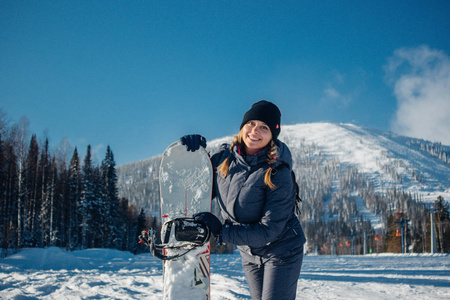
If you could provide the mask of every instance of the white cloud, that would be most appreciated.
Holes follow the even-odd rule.
[[[325,89],[324,94],[327,98],[331,98],[334,99],[342,97],[340,93],[334,88],[332,87],[328,87],[330,88]]]
[[[400,134],[440,142],[450,146],[450,57],[442,51],[431,49],[427,46],[422,46],[417,48],[402,48],[395,51],[393,56],[388,60],[388,64],[385,66],[386,78],[394,86],[394,93],[397,99],[397,109],[396,114],[391,124],[392,130]]]

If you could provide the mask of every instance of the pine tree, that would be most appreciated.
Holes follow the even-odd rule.
[[[128,199],[124,198],[120,198],[119,220],[118,221],[121,228],[121,243],[118,249],[123,250],[127,250],[129,243],[129,230],[135,232],[135,223],[134,212],[133,208],[129,206]]]
[[[5,141],[2,145],[4,159],[1,168],[1,175],[3,180],[1,185],[3,190],[0,198],[3,215],[2,242],[2,248],[5,249],[18,246],[18,233],[17,221],[18,213],[17,211],[18,207],[17,202],[18,196],[17,157],[14,151],[14,148],[11,143]]]
[[[53,239],[55,242],[55,246],[69,248],[71,231],[70,228],[70,222],[71,208],[69,182],[69,169],[67,169],[65,158],[58,158],[57,169],[58,179],[55,186],[55,197],[53,202],[54,212],[54,223],[55,221],[54,232],[55,238]]]
[[[108,248],[119,248],[122,243],[122,236],[121,234],[123,226],[123,219],[120,215],[119,207],[120,207],[117,188],[117,176],[115,166],[114,156],[109,146],[107,148],[106,154],[101,166],[101,176],[103,184],[103,205],[104,209],[103,214],[104,218],[103,231],[106,244],[104,245]]]
[[[44,234],[44,239],[48,246],[52,246],[56,245],[57,240],[58,226],[58,209],[57,205],[58,201],[58,170],[55,156],[53,157],[50,169],[50,177],[48,182],[47,193],[47,200],[49,212],[48,213],[49,220],[48,223],[48,231],[45,232],[49,235]]]
[[[95,200],[93,177],[93,170],[91,154],[91,147],[92,146],[88,145],[83,167],[82,169],[81,184],[81,191],[80,200],[78,204],[78,212],[80,216],[81,220],[81,248],[84,249],[89,247],[89,244],[92,244],[90,233],[93,232],[91,223],[92,217],[93,203]]]
[[[39,147],[37,141],[36,135],[33,135],[31,139],[27,157],[24,178],[25,186],[23,206],[25,219],[24,222],[24,233],[23,237],[25,246],[30,247],[36,246],[37,240],[38,217],[41,204],[40,191],[41,186],[39,180]]]
[[[2,134],[0,131],[0,240],[2,241],[1,246],[3,248],[8,247],[6,238],[8,234],[8,226],[6,221],[9,207],[8,208],[8,203],[6,195],[7,183],[6,169],[6,165],[4,153],[4,143],[2,139]]]
[[[69,213],[68,217],[70,221],[69,222],[69,234],[68,238],[69,246],[68,244],[69,249],[74,249],[80,246],[80,232],[79,227],[80,223],[80,212],[79,214],[80,205],[79,200],[80,202],[80,166],[78,153],[76,147],[70,163],[69,172],[69,206]]]
[[[449,239],[450,237],[450,218],[449,205],[445,202],[443,197],[439,196],[435,202],[434,206],[435,212],[435,225],[437,236],[436,235],[438,247],[441,253],[449,252],[450,251],[449,247],[450,243]]]
[[[97,166],[92,169],[93,196],[91,219],[90,225],[91,243],[90,247],[100,248],[104,247],[104,239],[103,226],[105,218],[104,212],[103,201],[103,181],[102,181],[100,168],[101,167]]]
[[[398,223],[394,223],[399,221],[403,217],[403,213],[398,213],[398,212],[393,215],[390,215],[386,226],[387,230],[386,233],[387,247],[386,251],[388,252],[395,253],[401,253],[402,251],[401,230]]]
[[[50,217],[51,205],[50,201],[51,181],[51,169],[49,151],[49,142],[47,138],[44,145],[42,150],[41,157],[39,163],[39,173],[41,188],[41,206],[39,210],[39,241],[38,243],[39,247],[48,246],[49,238],[48,234]]]

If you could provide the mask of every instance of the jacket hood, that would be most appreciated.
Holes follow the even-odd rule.
[[[286,165],[291,171],[293,163],[292,160],[292,156],[290,151],[286,144],[278,140],[277,139],[276,143],[279,149],[278,151],[278,155],[277,160],[276,158],[277,163]]]

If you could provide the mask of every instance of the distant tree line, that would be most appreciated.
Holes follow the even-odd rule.
[[[436,143],[421,140],[417,139],[412,139],[406,143],[409,146],[413,145],[418,146],[418,149],[427,153],[446,163],[450,164],[450,153],[447,152],[446,148],[442,146],[442,143],[438,142],[434,142]]]
[[[430,251],[430,213],[434,213],[435,229],[437,240],[437,252],[450,253],[450,229],[449,208],[443,198],[439,197],[431,207],[426,205],[418,195],[400,190],[394,186],[386,187],[380,182],[382,192],[375,192],[374,182],[359,172],[355,167],[341,163],[337,158],[325,156],[315,144],[290,144],[289,140],[285,142],[290,146],[294,162],[294,166],[302,200],[302,210],[301,221],[308,240],[308,251],[320,254],[364,254],[364,243],[368,252],[401,252],[400,221],[402,217],[409,222],[404,222],[404,241],[407,252],[413,251],[417,253]],[[357,204],[357,200],[374,215],[380,216],[384,228],[375,230],[370,221],[364,219]],[[381,166],[392,178],[395,182],[402,183],[402,177],[392,166]],[[441,148],[429,145],[427,149],[435,149],[433,153],[439,153],[439,157],[445,157],[444,150],[436,150]],[[417,175],[417,169],[409,173],[413,179],[422,183],[424,179]],[[392,163],[404,168],[402,161],[395,159]]]
[[[141,230],[151,225],[152,220],[146,217],[143,209],[138,210],[136,206],[130,205],[127,199],[118,197],[116,167],[113,153],[108,145],[104,158],[99,165],[93,163],[91,146],[87,147],[86,156],[82,159],[75,148],[69,161],[67,142],[52,151],[49,147],[49,140],[39,141],[34,133],[29,139],[27,118],[23,118],[16,124],[9,126],[4,114],[0,111],[0,239],[2,249],[16,249],[26,247],[42,247],[55,246],[73,250],[91,248],[111,248],[135,252],[142,251],[137,244],[137,238]]]

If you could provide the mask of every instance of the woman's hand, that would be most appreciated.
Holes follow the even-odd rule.
[[[197,134],[193,134],[191,135],[187,135],[183,136],[180,140],[181,144],[186,146],[187,147],[187,151],[191,151],[193,152],[199,149],[201,145],[204,148],[206,148],[206,139],[202,136]]]
[[[194,220],[200,222],[204,224],[210,228],[212,234],[216,237],[220,235],[222,231],[222,224],[220,220],[213,214],[209,212],[202,212],[194,215]]]

